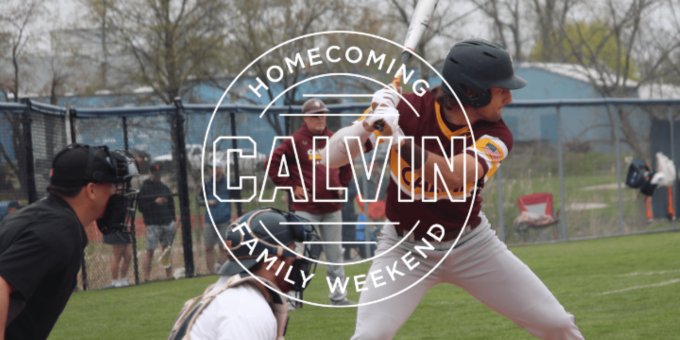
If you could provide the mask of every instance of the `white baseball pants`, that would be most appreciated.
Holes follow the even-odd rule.
[[[340,209],[339,211],[323,214],[315,213],[311,213],[303,211],[294,211],[294,213],[309,220],[318,230],[322,241],[327,241],[342,242],[342,214]],[[325,254],[327,262],[334,263],[343,263],[342,250],[341,243],[335,244],[323,244],[323,250]],[[327,265],[326,268],[327,277],[334,283],[338,279],[343,282],[345,278],[344,266],[340,265]],[[336,291],[329,293],[329,300],[340,301],[346,299],[347,291],[334,290]],[[303,252],[302,242],[296,245],[296,251]],[[339,223],[330,225],[326,224],[314,224],[314,222]]]
[[[460,241],[438,268],[420,282],[403,293],[374,304],[359,307],[353,340],[391,339],[410,316],[428,290],[440,283],[451,283],[465,290],[481,302],[525,329],[532,335],[544,339],[585,339],[574,321],[574,316],[566,311],[540,279],[497,238],[485,215],[480,212],[482,222],[474,229],[461,237]],[[404,289],[423,277],[441,260],[454,242],[432,243],[434,250],[422,250],[425,244],[421,241],[403,243],[389,252],[384,253],[400,240],[393,225],[387,225],[378,240],[376,255],[384,254],[374,259],[366,279],[366,290],[361,293],[359,304],[380,300]],[[424,258],[415,247],[421,246],[421,251],[428,257]],[[401,258],[406,256],[408,264]],[[405,275],[399,275],[393,268]],[[378,274],[370,275],[379,270]]]

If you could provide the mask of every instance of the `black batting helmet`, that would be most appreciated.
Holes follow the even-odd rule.
[[[479,39],[471,39],[456,43],[449,52],[444,63],[442,74],[457,96],[462,104],[477,108],[483,107],[489,104],[491,100],[491,94],[488,90],[492,87],[498,87],[512,90],[521,88],[528,84],[525,80],[515,75],[512,58],[504,47],[495,43]],[[442,90],[448,95],[453,96],[448,86],[442,83]],[[466,93],[466,89],[471,90],[476,96],[471,96]]]

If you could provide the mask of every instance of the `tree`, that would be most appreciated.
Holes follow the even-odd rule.
[[[338,0],[267,0],[265,1],[240,1],[232,3],[231,11],[235,14],[234,25],[230,35],[228,43],[230,54],[233,58],[229,66],[234,70],[241,70],[269,49],[293,38],[314,32],[325,30],[333,26],[343,6]],[[278,94],[267,77],[267,69],[272,65],[280,63],[286,57],[291,58],[298,52],[314,47],[315,38],[309,38],[286,45],[274,51],[253,65],[250,71],[268,87],[266,94],[269,100],[273,101]],[[308,65],[298,65],[289,72],[285,72],[279,86],[286,89],[297,83],[307,72]],[[265,119],[278,135],[284,135],[284,129],[277,115],[264,115]],[[292,105],[301,104],[296,99],[299,89],[295,87],[285,93],[283,97],[283,105]],[[250,100],[246,97],[235,94],[238,99]],[[223,88],[217,80],[212,76],[214,83]]]
[[[492,30],[495,40],[507,48],[513,47],[513,54],[514,60],[519,61],[525,60],[523,49],[523,45],[526,39],[522,34],[525,25],[525,21],[523,15],[525,6],[521,0],[471,0],[492,22]],[[507,36],[509,30],[510,37]]]
[[[0,78],[0,90],[5,94],[5,98],[9,99],[8,94],[13,94],[13,102],[18,102],[21,89],[21,69],[22,61],[27,46],[34,39],[33,35],[28,32],[28,28],[36,21],[43,10],[44,0],[29,0],[25,2],[15,2],[14,5],[0,12],[0,23],[3,27],[4,32],[0,36],[0,42],[7,47],[1,57],[10,60],[12,71],[11,75]]]
[[[225,1],[217,0],[124,0],[120,1],[86,1],[90,15],[102,31],[102,47],[106,53],[109,42],[106,37],[111,36],[115,43],[123,48],[123,53],[132,56],[132,63],[122,71],[130,83],[152,88],[154,97],[167,104],[172,104],[175,99],[189,92],[196,83],[191,79],[207,77],[206,72],[220,63],[225,54],[224,44],[231,17]],[[179,152],[176,139],[177,131],[174,116],[167,116],[166,120],[170,127],[172,154],[175,161],[179,160]],[[106,57],[104,61],[102,75],[106,74]]]
[[[20,94],[25,91],[21,88],[23,75],[21,68],[26,48],[34,38],[28,31],[31,24],[37,20],[43,9],[44,0],[29,0],[25,2],[14,2],[12,6],[3,7],[3,11],[0,12],[0,23],[4,31],[0,36],[0,47],[7,47],[0,50],[1,58],[10,61],[12,73],[8,75],[0,75],[0,89],[8,101],[11,93],[14,102],[19,102]],[[22,115],[3,112],[4,117],[11,127],[12,138],[15,160],[10,159],[5,147],[0,143],[0,155],[9,166],[14,175],[19,180],[21,192],[27,193],[26,182],[26,172],[25,152],[22,123]]]
[[[458,10],[459,4],[452,2],[440,1],[430,19],[427,30],[423,34],[415,51],[419,55],[433,65],[441,64],[453,42],[462,38],[461,36],[455,34],[463,23],[465,18],[478,9],[474,8],[462,13]],[[390,0],[390,5],[386,14],[386,19],[398,24],[401,30],[396,33],[397,38],[396,41],[402,43],[410,23],[413,12],[417,4],[418,0]],[[421,78],[426,79],[429,77],[429,70],[421,64],[420,66]]]

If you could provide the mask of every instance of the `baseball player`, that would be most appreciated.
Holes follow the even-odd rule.
[[[314,227],[308,224],[285,224],[281,222],[309,222],[291,213],[266,208],[247,213],[229,226],[224,235],[227,244],[240,263],[231,258],[219,271],[221,278],[207,289],[203,296],[187,301],[174,325],[168,340],[190,339],[199,340],[225,339],[282,340],[287,327],[288,317],[285,296],[265,286],[248,273],[245,268],[271,287],[281,292],[296,291],[302,299],[302,292],[308,285],[314,274],[316,265],[281,246],[285,245],[290,249],[295,249],[295,242],[319,240]],[[304,247],[304,256],[316,260],[319,253],[313,254],[311,247]]]
[[[465,40],[454,45],[446,57],[442,74],[465,108],[463,113],[447,85],[436,86],[420,96],[414,93],[404,94],[402,101],[393,87],[378,91],[374,96],[371,113],[335,134],[329,141],[328,166],[337,167],[350,161],[345,148],[349,146],[349,154],[356,156],[375,147],[377,131],[372,126],[377,122],[384,124],[383,134],[392,136],[389,167],[391,175],[386,204],[387,224],[378,240],[378,247],[361,297],[353,339],[391,339],[411,314],[428,290],[439,283],[450,283],[462,288],[486,305],[528,331],[531,335],[545,339],[584,339],[572,314],[568,313],[538,277],[497,238],[481,208],[482,199],[478,194],[472,202],[473,191],[480,191],[512,149],[513,136],[501,118],[502,108],[513,100],[510,90],[525,87],[526,81],[515,75],[511,57],[503,46],[482,40]],[[343,143],[344,136],[358,136],[362,143]],[[445,259],[446,253],[462,233],[460,240]],[[456,139],[451,148],[451,137],[463,137],[466,143]],[[474,145],[466,117],[466,113],[475,139]],[[436,266],[441,261],[440,265],[421,281],[415,284]],[[423,137],[435,137],[441,144],[434,140],[424,141]],[[403,294],[394,295],[409,287]]]
[[[293,201],[290,208],[294,213],[312,222],[320,223],[314,226],[319,230],[322,240],[326,242],[341,242],[343,229],[340,224],[342,220],[342,204],[335,202],[322,202],[314,201],[309,194],[306,202],[303,187],[310,191],[315,187],[317,199],[336,199],[340,196],[337,190],[328,190],[327,187],[347,187],[351,179],[351,166],[346,166],[330,170],[328,177],[317,175],[317,184],[313,183],[313,172],[316,167],[316,174],[326,174],[326,168],[320,164],[321,155],[313,153],[315,141],[313,137],[324,136],[332,136],[333,132],[326,127],[326,114],[328,110],[324,103],[319,99],[311,98],[304,103],[302,109],[304,124],[292,136],[294,141],[286,140],[272,152],[271,162],[265,162],[265,166],[269,163],[268,175],[277,186],[294,186],[294,195],[301,201]],[[342,246],[338,243],[333,244],[325,243],[323,249],[328,262],[333,263],[342,263]],[[347,299],[347,292],[337,290],[329,293],[329,304],[334,305],[355,305],[354,301]],[[328,279],[332,282],[345,280],[344,266],[339,265],[328,265],[326,271]],[[288,160],[290,177],[279,177],[282,160]],[[321,140],[316,150],[321,149],[326,144]],[[299,155],[299,168],[294,160]],[[304,178],[304,186],[300,177],[296,174],[302,174]],[[294,310],[293,304],[289,309]]]

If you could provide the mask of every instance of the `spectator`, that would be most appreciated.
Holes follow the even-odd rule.
[[[126,278],[132,256],[130,245],[131,241],[128,233],[116,232],[109,235],[104,235],[104,243],[107,244],[112,245],[113,249],[113,260],[111,267],[112,287],[118,287],[129,286]]]
[[[205,214],[204,241],[207,270],[216,273],[220,270],[221,265],[225,263],[227,259],[228,251],[219,245],[219,262],[215,262],[214,246],[218,243],[218,238],[215,227],[221,235],[225,234],[227,228],[232,220],[232,203],[228,202],[221,202],[218,198],[222,199],[239,198],[239,193],[234,190],[229,190],[227,186],[227,180],[224,174],[224,166],[219,160],[209,164],[209,172],[214,177],[207,181],[204,186],[207,199],[207,207],[210,212]],[[230,186],[235,186],[234,182],[230,180]],[[215,225],[211,225],[210,215]],[[212,192],[215,188],[216,192]],[[199,198],[201,200],[202,194]],[[238,207],[239,211],[242,209]]]
[[[60,151],[53,160],[48,196],[9,216],[0,223],[0,339],[46,339],[67,303],[77,283],[77,277],[88,241],[84,226],[97,220],[100,230],[120,231],[125,227],[126,207],[134,202],[135,195],[130,186],[132,158],[121,150],[110,152],[106,146],[97,147],[81,144],[73,144]]]
[[[11,201],[8,205],[7,210],[7,214],[9,214],[17,211],[23,208],[24,207],[20,201]]]
[[[314,136],[330,136],[334,135],[326,126],[326,118],[325,114],[328,110],[323,102],[318,99],[310,99],[304,103],[302,111],[305,124],[296,132],[292,135],[294,141],[286,140],[273,152],[268,174],[277,186],[294,187],[294,196],[299,200],[305,200],[305,194],[299,174],[301,173],[305,180],[304,184],[307,190],[307,200],[303,202],[292,202],[291,209],[295,214],[313,222],[339,223],[338,225],[320,224],[316,225],[322,240],[328,242],[337,242],[333,244],[324,243],[323,248],[328,262],[337,263],[342,263],[342,221],[341,202],[313,202],[311,189],[315,187],[317,200],[340,199],[342,190],[328,190],[329,187],[347,187],[352,176],[350,164],[338,169],[329,169],[328,182],[326,184],[326,167],[320,164],[321,158],[320,150],[325,147],[325,140],[319,140],[316,149],[317,154],[313,154]],[[350,305],[355,303],[347,299],[346,291],[335,290],[328,295],[331,305]],[[327,277],[332,282],[339,280],[343,283],[345,278],[344,267],[340,265],[328,265],[327,270]],[[279,177],[281,162],[284,155],[287,162],[289,177]],[[314,187],[312,171],[316,167],[316,184]],[[297,168],[296,154],[300,156],[299,162],[301,169]]]
[[[142,213],[147,232],[147,245],[146,256],[143,265],[144,277],[147,282],[150,278],[151,264],[154,252],[160,241],[163,252],[172,244],[175,232],[175,206],[172,192],[161,180],[162,165],[156,162],[149,167],[149,178],[143,182],[139,195],[138,210]],[[172,277],[172,269],[170,265],[165,270],[167,279]]]
[[[4,202],[0,203],[0,221],[2,221],[5,217],[11,213],[15,212],[20,209],[24,208],[24,207],[20,201],[11,201],[7,202]],[[5,206],[3,210],[3,205]]]

